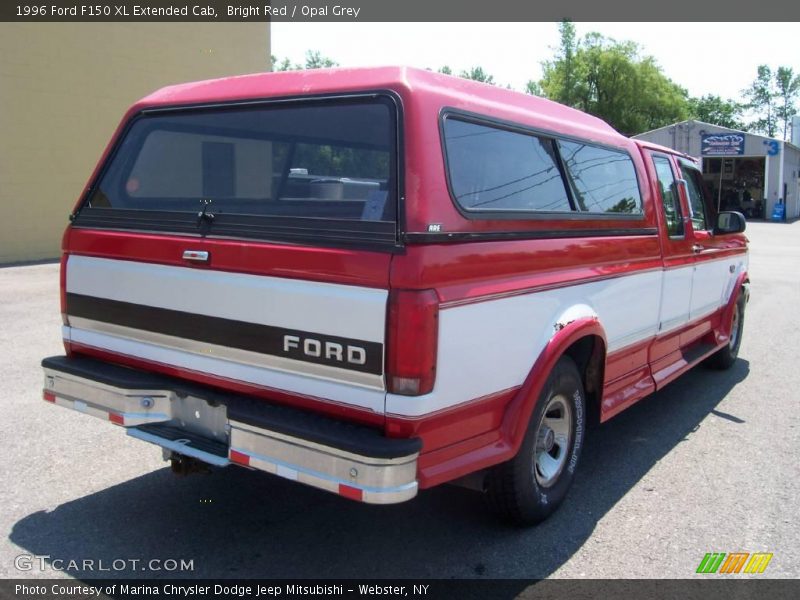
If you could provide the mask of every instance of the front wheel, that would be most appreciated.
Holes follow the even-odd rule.
[[[741,343],[744,321],[744,316],[746,301],[744,293],[740,293],[734,306],[731,321],[730,333],[728,343],[715,353],[708,358],[706,363],[710,368],[721,370],[729,369],[736,361]]]
[[[560,358],[548,377],[533,413],[524,439],[517,455],[509,461],[496,466],[487,474],[486,495],[490,509],[504,520],[519,525],[533,525],[547,518],[563,501],[572,482],[583,443],[585,427],[585,396],[581,376],[574,362],[570,357],[565,356]]]

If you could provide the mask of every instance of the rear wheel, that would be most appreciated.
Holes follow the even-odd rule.
[[[581,376],[573,360],[565,355],[558,362],[548,377],[532,416],[524,439],[517,455],[509,461],[496,466],[487,474],[486,495],[490,509],[504,520],[520,525],[532,525],[547,518],[563,501],[572,482],[582,447],[585,427],[585,401]]]
[[[734,306],[731,321],[730,334],[728,343],[714,354],[708,358],[706,363],[709,367],[720,370],[724,370],[730,368],[735,362],[738,356],[743,330],[745,306],[746,303],[744,294],[740,293]]]

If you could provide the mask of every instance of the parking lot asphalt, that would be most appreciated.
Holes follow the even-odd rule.
[[[750,223],[747,232],[751,242],[751,300],[747,308],[740,358],[731,371],[715,372],[700,367],[598,428],[589,431],[577,477],[567,501],[549,521],[528,530],[499,525],[484,509],[479,493],[447,485],[423,492],[409,503],[385,507],[363,505],[268,475],[235,468],[180,479],[172,475],[156,447],[126,437],[121,428],[42,402],[40,359],[61,352],[57,264],[0,268],[0,359],[2,363],[0,438],[6,451],[0,466],[0,577],[144,577],[383,578],[695,578],[695,570],[706,552],[772,552],[769,577],[800,577],[800,423],[798,395],[800,380],[800,221],[793,224]],[[190,560],[193,569],[181,572],[142,570],[140,565],[104,573],[85,568],[84,559],[109,566],[118,560]],[[36,560],[28,571],[26,555],[49,555],[42,570]],[[72,559],[79,568],[58,572],[52,565],[68,566]]]

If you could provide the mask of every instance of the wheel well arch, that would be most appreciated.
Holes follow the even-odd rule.
[[[559,322],[554,334],[546,345],[534,364],[525,382],[511,403],[507,406],[501,427],[503,440],[508,444],[507,456],[513,456],[518,451],[534,409],[547,378],[557,361],[566,355],[575,361],[582,376],[587,399],[587,422],[592,423],[595,416],[599,419],[602,396],[606,356],[606,341],[605,330],[596,315],[586,315]]]
[[[600,412],[604,380],[606,349],[605,341],[600,335],[590,334],[576,340],[563,351],[562,355],[570,357],[575,363],[581,376],[586,396],[586,408],[589,423],[596,424],[600,422]]]

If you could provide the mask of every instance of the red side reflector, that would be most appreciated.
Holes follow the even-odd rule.
[[[43,399],[48,402],[55,403],[56,399],[56,396],[52,393],[47,391],[43,391]]]
[[[124,418],[122,415],[115,413],[110,413],[112,412],[108,413],[108,417],[109,421],[117,425],[124,425]]]
[[[356,501],[363,501],[363,490],[356,488],[343,484],[339,484],[338,493],[340,495]]]
[[[229,458],[232,462],[246,466],[249,466],[250,460],[250,456],[241,452],[231,449],[229,452]]]
[[[393,290],[390,296],[388,328],[387,335],[388,342],[386,372],[388,390],[393,393],[413,396],[426,394],[432,391],[434,385],[437,351],[439,300],[435,290]]]

